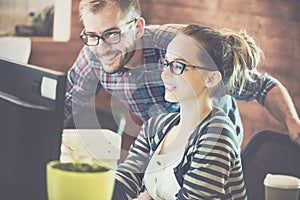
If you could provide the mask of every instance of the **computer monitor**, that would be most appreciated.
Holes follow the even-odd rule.
[[[11,200],[47,200],[46,177],[46,163],[51,160],[59,160],[60,152],[61,139],[64,117],[63,111],[64,103],[65,87],[66,77],[65,73],[55,71],[36,66],[14,62],[6,59],[0,58],[0,199]]]

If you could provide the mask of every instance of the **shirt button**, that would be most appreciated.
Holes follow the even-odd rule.
[[[159,179],[155,178],[154,179],[154,183],[157,183],[157,180]]]
[[[157,161],[157,165],[161,166],[161,162],[159,161]]]

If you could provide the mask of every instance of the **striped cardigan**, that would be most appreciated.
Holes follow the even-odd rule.
[[[177,195],[177,199],[243,199],[247,199],[244,184],[240,154],[240,144],[236,135],[234,127],[231,121],[221,109],[214,108],[210,115],[198,125],[190,137],[180,164],[174,169],[174,173],[181,188]],[[122,200],[131,199],[137,197],[143,186],[142,182],[144,173],[148,163],[157,147],[171,128],[180,121],[180,117],[178,113],[171,113],[169,114],[163,114],[150,119],[142,126],[141,131],[133,146],[130,150],[127,158],[124,163],[120,164],[117,170],[113,199],[118,200]]]

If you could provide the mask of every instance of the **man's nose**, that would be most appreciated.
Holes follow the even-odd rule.
[[[105,52],[111,49],[111,45],[106,43],[103,39],[99,39],[99,44],[97,46],[97,51],[100,52]]]

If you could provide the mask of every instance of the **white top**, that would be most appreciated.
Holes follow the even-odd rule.
[[[184,149],[183,147],[173,152],[165,154],[158,154],[161,148],[161,144],[160,144],[149,163],[145,173],[143,181],[148,192],[153,199],[158,200],[165,200],[165,199],[169,200],[176,199],[177,194],[180,189],[180,185],[178,183],[174,174],[174,169],[179,163],[183,157]]]

